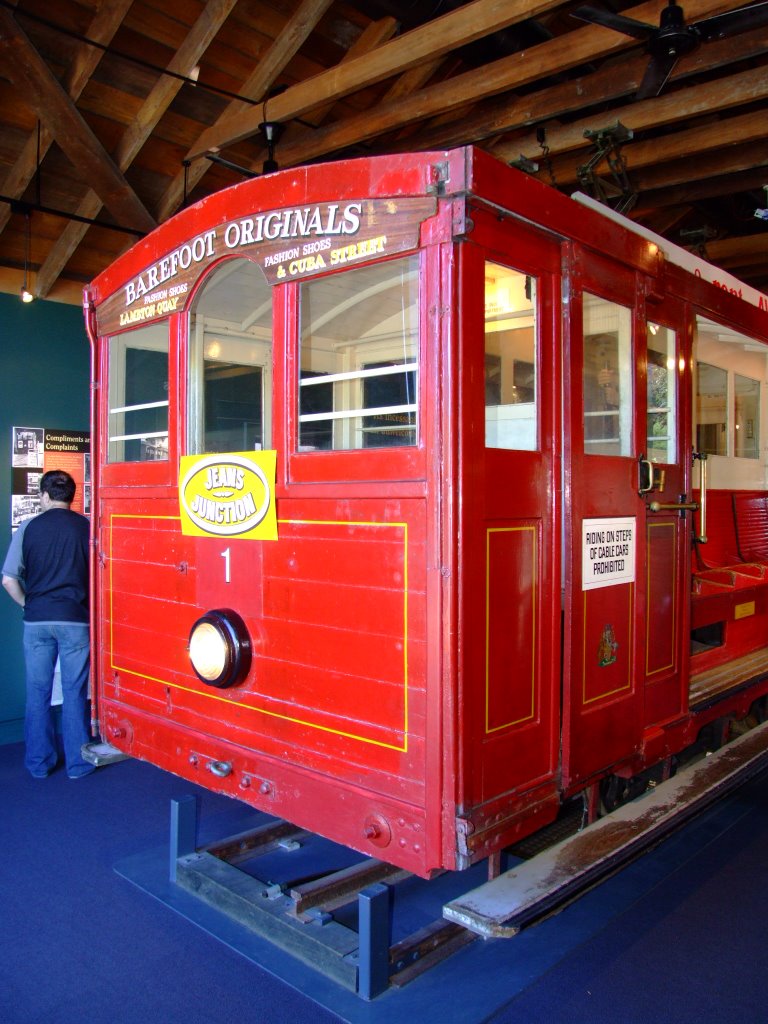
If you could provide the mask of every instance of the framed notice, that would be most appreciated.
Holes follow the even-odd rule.
[[[11,495],[11,529],[17,529],[22,523],[40,512],[39,486],[42,474],[54,468],[68,472],[76,482],[77,490],[72,506],[72,510],[85,514],[90,514],[91,483],[90,464],[90,436],[89,432],[40,427],[14,426],[12,430],[11,455],[12,478]]]
[[[585,519],[582,524],[582,590],[588,590],[634,582],[636,558],[636,519],[632,517]]]

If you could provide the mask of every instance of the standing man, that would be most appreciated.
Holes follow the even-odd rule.
[[[40,484],[42,513],[23,523],[13,536],[2,570],[2,584],[14,601],[24,608],[24,649],[26,670],[25,765],[34,778],[46,778],[57,764],[54,720],[50,704],[57,657],[60,661],[63,699],[62,728],[66,769],[69,779],[78,779],[96,770],[82,758],[81,747],[89,741],[87,714],[89,668],[89,526],[86,518],[70,509],[76,490],[75,480],[65,471],[52,470],[43,474]]]

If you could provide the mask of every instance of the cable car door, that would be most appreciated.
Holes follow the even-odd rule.
[[[683,638],[688,626],[684,598],[691,515],[676,507],[684,503],[689,481],[679,405],[681,362],[678,352],[682,312],[668,302],[646,301],[650,288],[640,275],[597,254],[577,252],[573,261],[572,291],[566,336],[565,429],[565,646],[563,716],[563,772],[565,786],[581,783],[612,765],[624,763],[628,772],[658,722],[680,712],[683,698]]]
[[[464,711],[467,769],[461,799],[465,807],[483,808],[476,818],[480,835],[484,822],[503,816],[522,790],[551,783],[558,768],[560,661],[560,570],[558,465],[555,452],[560,406],[559,301],[560,243],[524,225],[473,208],[471,242],[461,247],[464,288],[461,321],[463,333],[461,376],[467,385],[462,394],[463,444],[460,458],[462,543],[461,659],[466,682]]]

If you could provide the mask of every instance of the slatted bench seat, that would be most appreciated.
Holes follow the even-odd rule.
[[[733,492],[729,490],[707,490],[707,500],[706,521],[707,543],[695,545],[696,568],[700,570],[724,567],[743,561],[739,552],[733,506]],[[699,514],[697,511],[694,515],[694,525],[695,535],[699,536],[701,532]],[[700,501],[700,495],[694,492],[694,501]]]
[[[738,610],[748,606],[756,591],[768,586],[768,495],[764,492],[710,490],[707,494],[706,544],[695,543],[692,582],[692,628],[696,629],[732,619]],[[696,535],[701,529],[696,513],[695,525]],[[761,597],[758,605],[765,603]]]
[[[742,561],[768,562],[768,494],[763,491],[735,491],[733,495],[733,504],[735,528],[737,544]]]
[[[764,570],[768,563],[768,492],[713,490],[707,492],[707,519],[706,523],[707,543],[695,543],[695,576],[706,575],[707,570],[726,569],[760,579],[767,578]],[[694,527],[697,536],[700,532],[699,513],[695,513]],[[694,495],[694,500],[699,500],[698,495]]]
[[[732,590],[753,587],[763,582],[768,582],[768,565],[752,563],[743,563],[732,566],[697,571],[694,576],[693,585],[693,593],[711,593],[724,589]]]

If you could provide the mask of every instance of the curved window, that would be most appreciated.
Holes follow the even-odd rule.
[[[108,463],[161,461],[168,459],[168,410],[169,406],[168,385],[169,347],[168,321],[156,322],[109,338],[109,372],[108,451],[107,459]]]
[[[219,265],[206,281],[195,300],[190,313],[188,379],[188,453],[251,451],[271,447],[272,313],[272,291],[257,265],[246,259],[232,259]]]
[[[366,267],[301,284],[300,380],[299,385],[299,451],[340,450],[413,446],[418,443],[418,255]]]

